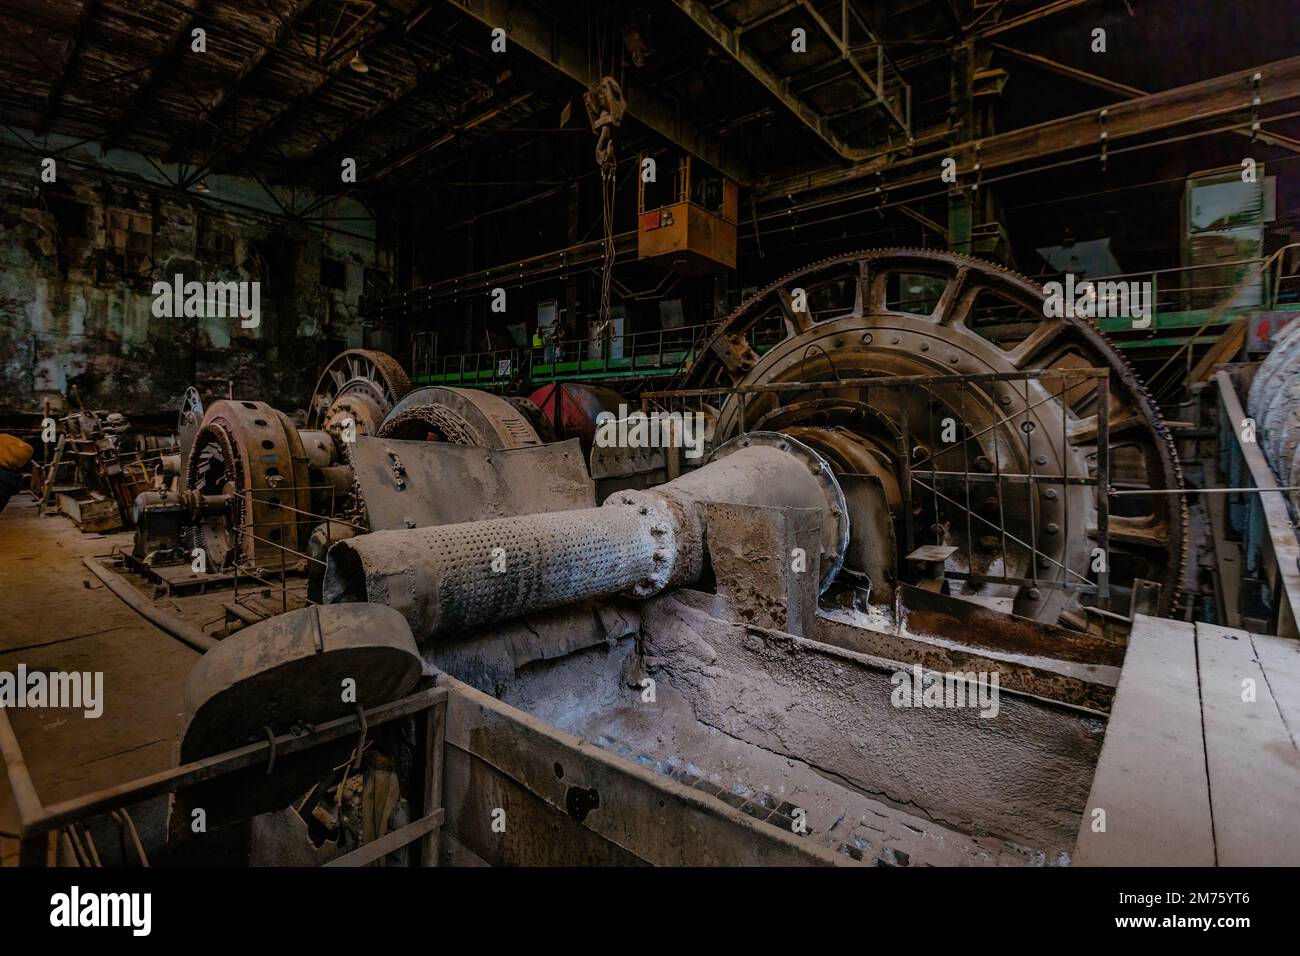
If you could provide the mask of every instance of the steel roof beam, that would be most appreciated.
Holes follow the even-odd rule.
[[[49,130],[59,108],[68,79],[75,66],[76,55],[81,47],[88,27],[92,19],[97,0],[85,0],[76,29],[65,48],[56,74],[56,78],[50,89],[41,118],[39,128],[34,131],[39,135],[43,135]]]
[[[122,134],[130,127],[136,106],[146,103],[151,94],[162,87],[175,71],[181,55],[187,48],[185,41],[189,36],[191,24],[202,11],[205,0],[190,0],[193,4],[193,10],[183,15],[167,44],[163,54],[127,99],[113,126],[103,140],[102,148],[105,152],[112,148]]]
[[[685,14],[715,43],[784,105],[789,112],[841,158],[855,162],[868,160],[877,155],[879,150],[867,148],[857,148],[845,143],[832,128],[826,116],[790,91],[790,79],[778,75],[742,46],[739,31],[730,28],[711,13],[704,3],[694,0],[673,0],[674,4]]]
[[[1168,90],[1120,101],[1101,109],[1083,112],[1027,127],[895,160],[882,157],[845,169],[810,173],[768,183],[756,197],[759,201],[791,196],[873,177],[885,189],[940,182],[940,162],[946,158],[954,158],[959,175],[969,176],[978,158],[982,172],[1090,147],[1100,151],[1103,142],[1113,146],[1118,141],[1190,124],[1251,112],[1254,98],[1258,95],[1256,108],[1300,97],[1300,55]],[[1258,88],[1254,78],[1259,73]]]
[[[504,28],[510,43],[518,46],[587,89],[601,78],[592,68],[585,43],[561,32],[555,23],[534,11],[530,6],[503,0],[446,0],[449,4],[490,28]],[[741,183],[751,183],[755,177],[750,165],[739,152],[727,147],[718,135],[701,124],[684,116],[680,106],[657,95],[648,85],[642,86],[630,78],[624,88],[628,114],[659,135]],[[485,48],[489,40],[486,32],[483,38]]]

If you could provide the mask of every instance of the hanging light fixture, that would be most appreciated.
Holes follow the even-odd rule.
[[[210,190],[206,183],[206,179],[201,179],[195,184],[194,189],[196,193],[206,194],[210,192]]]
[[[359,74],[365,74],[369,72],[370,68],[362,56],[360,50],[357,50],[349,61],[348,65],[350,69]]]

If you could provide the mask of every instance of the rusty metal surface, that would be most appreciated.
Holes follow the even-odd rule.
[[[999,613],[972,603],[904,584],[899,590],[908,630],[915,634],[939,635],[973,648],[984,648],[999,652],[1092,665],[1120,667],[1124,656],[1124,645],[1097,637],[1023,618]]]
[[[564,382],[546,384],[534,390],[528,398],[551,425],[558,437],[576,437],[582,440],[583,449],[593,449],[598,417],[604,412],[617,416],[620,405],[626,405],[626,400],[611,389],[599,386],[579,383]]]
[[[266,737],[268,729],[277,736],[300,724],[312,726],[398,699],[413,689],[422,671],[418,652],[404,619],[391,609],[376,605],[357,605],[306,608],[273,617],[221,641],[198,661],[185,684],[185,727],[179,752],[182,764],[241,746]],[[209,825],[285,806],[311,786],[318,775],[341,762],[356,741],[346,739],[338,745],[277,761],[274,774],[260,766],[178,792],[177,807],[202,807],[207,811]],[[343,699],[345,680],[355,681],[355,702]]]
[[[448,442],[494,448],[514,448],[541,444],[541,440],[529,421],[527,415],[508,400],[487,392],[471,389],[435,386],[417,389],[409,393],[389,411],[376,433],[380,437]]]
[[[929,402],[862,386],[839,386],[840,381],[877,375],[978,375],[1099,368],[1110,370],[1109,421],[1112,475],[1127,486],[1159,490],[1181,487],[1182,477],[1175,450],[1158,408],[1126,362],[1098,330],[1082,318],[1045,318],[1043,289],[1032,281],[982,260],[936,250],[886,249],[847,254],[815,263],[760,289],[724,320],[683,383],[687,388],[763,386],[783,382],[825,383],[807,392],[730,395],[718,418],[719,441],[757,426],[800,435],[844,473],[858,472],[863,456],[845,457],[850,439],[886,463],[889,480],[901,483],[897,430],[905,421],[919,446],[942,415],[969,422],[972,434],[982,434],[982,454],[1001,469],[1086,477],[1098,450],[1097,398],[1083,388],[1064,389],[1039,382],[968,389],[965,409],[960,408],[955,387],[933,385]],[[1111,567],[1163,584],[1162,608],[1177,606],[1186,558],[1186,507],[1179,496],[1153,495],[1127,502],[1128,513],[1109,517]],[[1006,511],[1018,538],[1030,542],[1049,562],[1035,577],[1058,582],[1068,576],[1063,565],[1082,569],[1091,550],[1096,507],[1082,487],[1040,487],[1037,495],[1024,493]],[[1078,597],[1055,588],[983,585],[993,599],[1010,587],[1017,614],[1086,629]],[[760,358],[748,347],[747,337],[758,330],[784,336]],[[1005,577],[1031,578],[1030,551],[1023,548]],[[961,547],[971,563],[984,562],[979,534]],[[807,292],[808,311],[793,310],[793,289]],[[953,520],[943,534],[960,538],[965,521]],[[1034,425],[1029,439],[1017,427],[1023,418]],[[980,573],[980,565],[956,570]],[[1112,574],[1111,586],[1127,584]]]
[[[594,507],[593,486],[585,471],[578,439],[549,445],[509,449],[492,449],[441,442],[406,441],[390,438],[359,437],[352,451],[353,472],[365,502],[371,531],[453,524],[547,511],[559,512]]]
[[[204,417],[204,408],[197,389],[191,386],[183,394],[178,415],[177,432],[180,458],[179,473],[183,483],[187,474],[188,461],[198,429]]]
[[[911,630],[892,630],[860,626],[859,622],[846,620],[840,611],[818,616],[816,632],[808,636],[818,641],[858,653],[891,661],[921,664],[924,669],[938,673],[969,672],[999,673],[1000,686],[1036,697],[1102,713],[1109,712],[1120,675],[1119,664],[1072,662],[1020,652],[988,646],[988,642],[979,640],[967,642],[964,634],[931,635]],[[917,628],[927,623],[918,620]]]
[[[388,354],[374,350],[350,349],[333,358],[325,369],[308,403],[308,424],[310,428],[326,431],[338,439],[345,420],[352,420],[357,434],[374,435],[390,409],[411,390],[411,384],[402,366]]]
[[[214,402],[208,409],[196,436],[186,472],[186,488],[207,496],[224,495],[234,497],[228,515],[213,515],[203,522],[203,543],[210,568],[224,568],[238,560],[279,561],[281,545],[297,549],[302,531],[298,514],[310,510],[309,462],[299,434],[287,416],[264,403],[230,400]],[[296,508],[299,512],[286,512],[280,505]]]
[[[522,412],[537,433],[542,442],[548,444],[557,441],[556,432],[551,422],[545,415],[539,406],[528,397],[518,396],[512,396],[507,398],[509,402]]]

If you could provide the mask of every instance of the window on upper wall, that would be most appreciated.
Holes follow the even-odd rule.
[[[226,222],[200,212],[196,230],[196,257],[203,261],[226,266],[234,266],[236,262],[236,240],[233,232],[229,231]]]
[[[106,213],[107,229],[107,241],[106,260],[108,265],[118,272],[131,275],[148,275],[153,268],[153,235],[151,214],[122,209],[107,209]]]
[[[387,271],[366,267],[363,274],[363,294],[369,298],[382,298],[388,296],[391,292],[391,281]]]

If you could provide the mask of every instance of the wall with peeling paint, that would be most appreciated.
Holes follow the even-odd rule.
[[[390,273],[387,256],[364,207],[342,199],[312,214],[347,226],[342,232],[287,215],[282,207],[303,209],[312,198],[227,177],[209,177],[207,195],[187,194],[169,184],[140,156],[113,150],[102,158],[92,143],[57,154],[57,181],[42,183],[40,159],[0,138],[0,413],[39,411],[48,397],[57,409],[73,385],[86,406],[127,412],[154,412],[175,407],[186,386],[197,383],[206,400],[226,395],[262,400],[289,411],[304,404],[325,361],[343,347],[386,346],[384,331],[365,328],[357,308],[367,275]],[[258,328],[242,328],[238,317],[158,318],[153,315],[154,281],[172,281],[176,273],[191,281],[260,281],[261,316]]]

